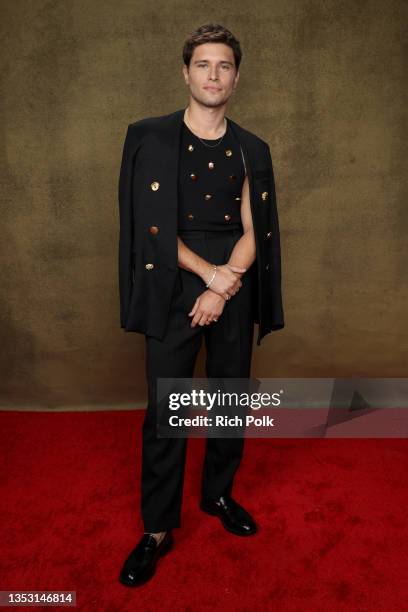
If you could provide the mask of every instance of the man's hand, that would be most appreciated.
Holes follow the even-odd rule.
[[[225,299],[210,289],[208,289],[198,296],[192,309],[189,314],[189,316],[193,316],[191,327],[195,327],[197,323],[201,326],[205,325],[209,325],[212,321],[216,322],[223,311],[225,304]]]
[[[224,298],[228,299],[237,293],[242,285],[240,278],[246,270],[245,268],[234,266],[228,263],[221,265],[217,265],[217,270],[214,278],[210,285],[210,289]],[[212,276],[214,270],[211,266],[202,278],[206,284]]]

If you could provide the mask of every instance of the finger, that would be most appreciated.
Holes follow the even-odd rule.
[[[194,315],[194,316],[191,323],[191,327],[195,327],[200,320],[202,316],[202,312],[200,308],[198,308],[198,309]]]
[[[199,322],[200,327],[201,326],[204,326],[206,324],[207,318],[207,314],[203,313]]]
[[[194,320],[195,325],[197,325],[197,324],[201,326],[204,325],[207,317],[207,314],[201,309],[203,308],[199,308],[194,316],[193,322]]]
[[[199,304],[199,298],[197,298],[193,307],[189,314],[189,316],[193,315],[195,314]]]

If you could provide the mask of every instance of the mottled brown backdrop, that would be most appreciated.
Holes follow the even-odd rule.
[[[181,46],[189,31],[211,19],[230,28],[241,42],[244,53],[238,90],[226,114],[270,143],[275,169],[282,242],[285,330],[267,335],[260,347],[254,346],[253,375],[263,377],[394,377],[407,375],[408,352],[407,325],[407,214],[406,45],[402,39],[407,18],[406,1],[265,0],[261,2],[155,1],[4,0],[1,4],[1,198],[1,404],[3,408],[131,407],[145,404],[144,336],[120,330],[117,269],[118,218],[117,185],[122,146],[127,124],[143,117],[168,113],[186,105],[188,97],[182,74]],[[204,376],[202,350],[195,374]]]

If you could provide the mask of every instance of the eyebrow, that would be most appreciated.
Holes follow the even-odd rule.
[[[206,59],[202,59],[200,60],[196,60],[193,62],[194,64],[203,62],[207,62],[210,60]],[[219,64],[220,63],[227,63],[231,65],[233,65],[233,63],[227,60],[220,60]]]

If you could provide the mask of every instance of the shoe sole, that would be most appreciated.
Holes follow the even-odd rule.
[[[144,584],[150,580],[154,575],[156,571],[156,568],[159,558],[165,556],[173,547],[174,543],[173,539],[167,541],[159,551],[157,557],[156,561],[152,569],[148,574],[144,574],[141,578],[135,581],[129,582],[122,580],[119,576],[119,582],[124,585],[129,587],[138,586]]]
[[[208,507],[203,504],[200,504],[200,509],[204,512],[212,516],[217,516],[221,521],[224,528],[231,533],[235,535],[242,536],[248,536],[253,535],[257,532],[257,528],[251,531],[247,532],[243,532],[235,530],[225,523],[222,516],[219,512]]]

